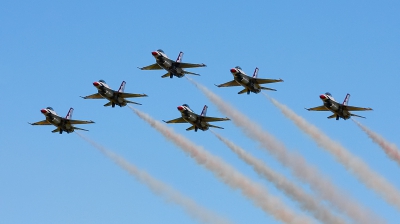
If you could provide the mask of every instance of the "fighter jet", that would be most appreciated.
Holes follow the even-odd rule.
[[[224,128],[217,126],[212,125],[207,122],[223,121],[230,120],[229,118],[223,118],[207,117],[206,115],[207,109],[207,105],[205,105],[200,115],[197,114],[193,112],[187,104],[183,104],[183,105],[177,107],[181,114],[181,117],[173,120],[168,121],[164,121],[164,122],[169,123],[189,123],[193,125],[185,130],[189,131],[194,129],[196,133],[198,129],[205,131],[209,129],[209,127],[224,129]]]
[[[126,82],[124,81],[122,82],[120,87],[118,91],[113,90],[108,86],[104,80],[99,80],[98,82],[94,82],[93,85],[97,88],[98,92],[89,96],[81,97],[85,99],[102,99],[104,98],[109,100],[110,102],[107,103],[103,106],[112,106],[114,109],[115,105],[117,105],[121,107],[126,106],[128,102],[129,103],[141,105],[140,103],[133,102],[125,99],[125,98],[138,97],[144,97],[148,96],[146,94],[142,94],[124,93],[124,90]]]
[[[70,109],[65,118],[61,117],[54,111],[52,107],[48,107],[45,109],[41,109],[41,113],[46,116],[46,120],[41,121],[33,123],[29,123],[29,124],[34,125],[53,125],[57,127],[56,129],[51,132],[55,133],[58,132],[62,134],[64,130],[65,132],[70,133],[74,131],[75,129],[78,130],[88,131],[88,130],[72,126],[74,124],[89,124],[94,123],[93,121],[73,120],[71,119],[74,108],[70,108]]]
[[[183,70],[183,68],[185,68],[206,67],[206,65],[204,64],[197,64],[183,63],[181,62],[183,54],[183,52],[180,52],[176,61],[169,59],[162,49],[158,49],[160,50],[154,51],[153,50],[152,54],[156,60],[156,63],[145,67],[140,68],[138,69],[145,70],[159,70],[164,69],[168,71],[169,72],[160,77],[164,78],[168,77],[173,78],[173,76],[175,76],[179,78],[182,78],[185,74],[198,75],[200,75],[195,73],[194,73]]]
[[[330,111],[334,113],[334,114],[326,118],[329,118],[327,119],[336,118],[338,121],[340,117],[341,118],[345,120],[349,119],[352,116],[360,117],[361,118],[366,118],[349,112],[352,111],[360,111],[373,110],[370,108],[364,108],[360,107],[348,106],[349,99],[351,94],[347,94],[342,104],[339,103],[335,101],[335,100],[329,92],[326,93],[319,96],[322,101],[323,101],[323,105],[321,106],[316,107],[307,109],[309,111]]]
[[[269,88],[265,87],[259,85],[262,84],[269,83],[282,82],[284,81],[281,79],[263,79],[257,78],[258,72],[259,69],[256,67],[252,77],[246,75],[242,70],[240,66],[236,66],[235,68],[230,69],[230,71],[234,77],[234,80],[231,81],[223,84],[217,85],[215,86],[220,87],[241,86],[242,86],[246,89],[241,90],[243,91],[238,92],[238,94],[242,94],[247,92],[248,95],[251,92],[258,94],[257,93],[261,92],[262,88],[264,90],[268,90],[277,91],[274,89]]]

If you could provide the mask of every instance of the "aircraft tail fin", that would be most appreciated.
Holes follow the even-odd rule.
[[[127,82],[123,81],[120,86],[118,92],[122,92],[120,93],[124,92],[124,90],[126,83]]]
[[[267,90],[276,91],[276,89],[275,89],[264,87],[261,86],[260,89]]]
[[[72,117],[72,116],[74,109],[72,108],[70,108],[65,118],[67,119],[71,119]]]
[[[246,88],[241,91],[237,93],[239,94],[242,94],[248,92],[248,90]]]
[[[127,100],[124,100],[128,103],[140,105],[142,105],[142,104],[135,102]]]
[[[206,105],[205,104],[201,113],[201,116],[206,116],[208,106]]]
[[[176,58],[176,62],[181,62],[183,56],[183,52],[180,52],[177,59]]]
[[[216,128],[223,129],[225,128],[221,127],[209,124],[209,128],[210,127]]]
[[[366,117],[360,116],[361,115],[351,114],[350,112],[351,117],[352,116],[363,118],[367,118]]]
[[[253,74],[253,78],[257,78],[258,74],[258,69],[259,71],[258,67],[256,67],[254,73]]]
[[[350,95],[349,93],[348,93],[345,98],[343,102],[344,103],[342,104],[347,106],[349,101]]]

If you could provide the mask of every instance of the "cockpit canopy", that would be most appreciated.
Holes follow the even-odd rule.
[[[156,51],[164,53],[165,52],[161,49],[159,49]]]
[[[189,108],[190,108],[188,104],[185,104],[181,105]]]
[[[55,110],[51,107],[47,107],[45,108],[53,111]]]
[[[103,80],[100,80],[98,81],[106,84],[107,83]]]
[[[243,69],[239,66],[234,67],[241,70]]]
[[[332,97],[331,93],[327,92],[324,94],[327,95],[331,97]]]

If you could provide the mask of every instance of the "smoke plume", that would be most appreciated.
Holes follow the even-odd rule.
[[[376,216],[373,212],[365,208],[353,199],[344,191],[335,186],[326,176],[319,172],[318,168],[311,165],[301,155],[292,152],[287,149],[284,144],[269,133],[261,128],[258,124],[252,121],[246,116],[230,105],[225,101],[202,85],[189,78],[186,78],[191,82],[211,101],[217,106],[219,110],[232,120],[248,137],[257,141],[261,144],[262,148],[265,149],[273,155],[279,161],[285,166],[289,168],[294,175],[302,181],[308,184],[313,191],[332,205],[338,210],[344,213],[350,218],[358,223],[367,224],[386,223]]]
[[[248,164],[261,176],[265,178],[274,184],[277,188],[281,190],[288,196],[299,203],[301,208],[306,211],[310,212],[312,215],[323,223],[340,224],[346,223],[344,220],[337,216],[333,215],[329,209],[328,209],[316,199],[311,195],[304,191],[294,183],[289,180],[284,176],[273,170],[260,160],[252,156],[243,149],[227,139],[212,131],[211,131],[214,135],[231,149],[235,153],[243,160]]]
[[[353,119],[352,120],[372,139],[372,140],[382,148],[387,155],[389,157],[400,165],[400,151],[396,145],[392,143],[391,143],[378,134],[369,129],[357,121]]]
[[[158,195],[164,197],[168,201],[172,202],[182,207],[186,213],[190,215],[194,219],[203,223],[218,224],[231,224],[232,222],[199,205],[191,199],[183,195],[176,190],[172,188],[164,183],[156,179],[150,175],[146,172],[139,169],[135,166],[127,161],[123,158],[107,149],[94,141],[79,133],[80,132],[75,132],[83,139],[89,143],[97,149],[102,153],[128,172],[138,180],[142,183],[149,187],[152,192]]]
[[[368,187],[374,190],[388,202],[400,210],[400,192],[390,183],[383,177],[369,168],[369,166],[356,156],[352,154],[344,147],[339,143],[331,139],[315,126],[311,124],[288,108],[271,97],[266,95],[269,100],[288,118],[294,122],[301,130],[307,134],[321,147],[329,152],[335,157],[337,161],[344,165],[344,167],[352,173],[363,183]]]
[[[231,187],[236,189],[240,189],[243,195],[252,200],[256,206],[260,207],[264,212],[271,215],[278,220],[286,223],[303,224],[313,223],[313,220],[308,217],[297,214],[287,206],[278,198],[269,194],[267,190],[260,185],[255,183],[219,158],[211,154],[207,151],[193,143],[189,140],[173,131],[162,123],[153,119],[152,117],[132,107],[130,107],[136,115],[145,121],[180,148],[190,155],[198,164],[205,167],[211,171],[222,181]]]

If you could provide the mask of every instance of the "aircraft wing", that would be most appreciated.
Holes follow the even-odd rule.
[[[254,79],[256,83],[260,84],[271,83],[279,82],[283,82],[283,80],[281,79],[264,79],[256,78]]]
[[[180,118],[178,118],[168,121],[163,121],[166,123],[187,123],[186,119],[185,121],[181,116]]]
[[[94,122],[90,120],[91,121],[76,120],[68,120],[67,118],[67,121],[71,124],[85,124],[96,123]]]
[[[147,97],[147,95],[145,94],[140,94],[126,93],[120,93],[120,96],[124,98],[139,97]]]
[[[320,106],[312,108],[307,108],[309,109],[305,108],[309,111],[328,111],[330,110],[325,107],[326,106],[321,105],[323,106]]]
[[[33,123],[29,123],[29,124],[34,125],[53,125],[51,123],[46,120],[42,120],[44,121],[41,121]]]
[[[83,97],[81,96],[83,99],[104,99],[104,97],[103,97],[98,93],[97,93]]]
[[[230,81],[226,83],[218,85],[215,86],[219,87],[225,87],[236,86],[240,86],[240,84],[234,80],[233,80],[231,81]]]
[[[199,64],[183,63],[177,63],[177,65],[181,68],[189,68],[202,67],[206,67],[206,65],[204,64]]]
[[[355,107],[353,106],[345,106],[344,108],[349,111],[361,111],[372,110],[372,108]]]
[[[138,69],[145,70],[159,70],[164,69],[157,64],[157,63],[144,67]]]
[[[224,118],[208,117],[202,117],[202,121],[209,122],[224,121],[231,120],[228,118]]]

